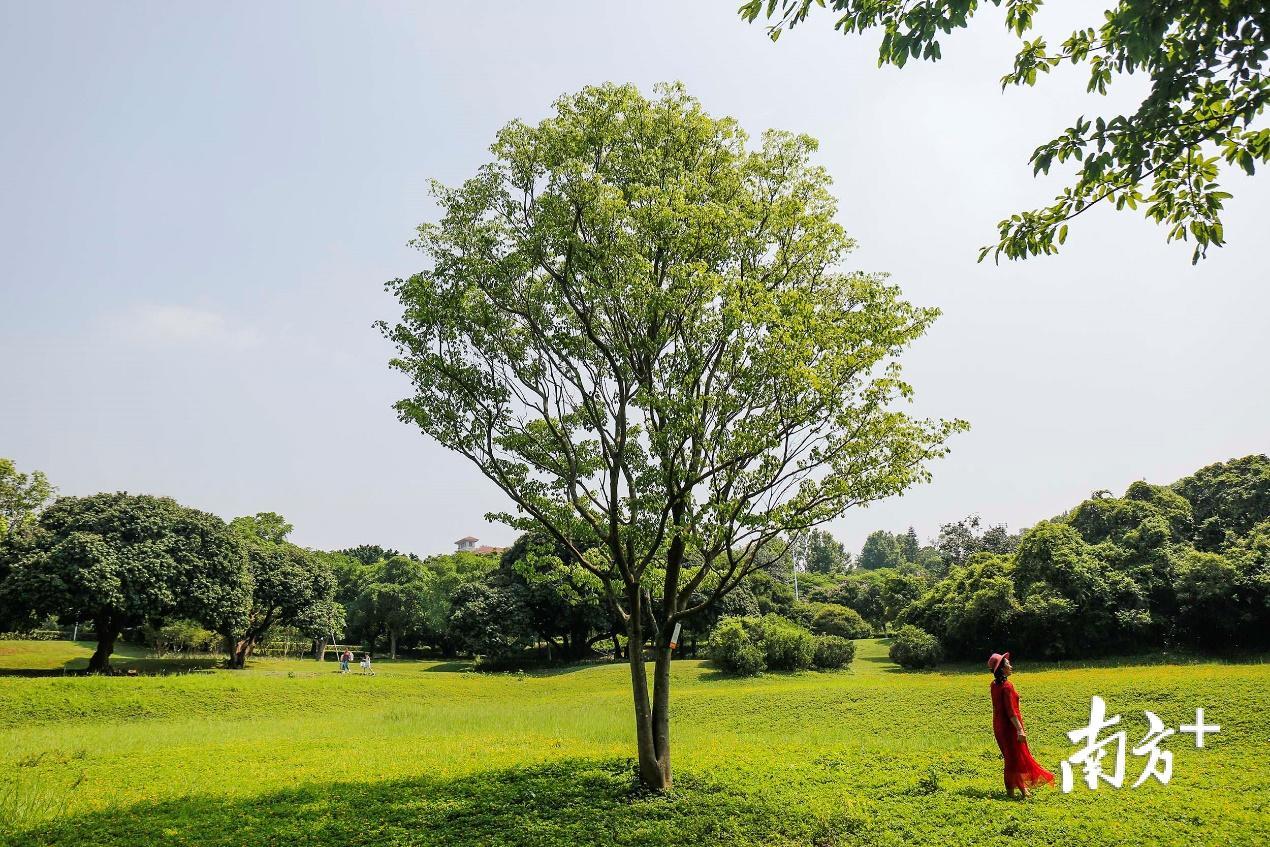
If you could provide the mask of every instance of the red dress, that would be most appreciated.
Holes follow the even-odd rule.
[[[1026,741],[1018,739],[1018,733],[1010,719],[1014,715],[1022,726],[1022,718],[1019,709],[1019,695],[1008,679],[1001,685],[992,684],[990,688],[993,706],[993,729],[999,747],[1004,758],[1004,780],[1007,790],[1029,788],[1041,783],[1053,783],[1054,775],[1046,770],[1032,757]]]

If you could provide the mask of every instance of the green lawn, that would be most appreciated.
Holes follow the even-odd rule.
[[[676,786],[670,798],[631,793],[632,719],[625,666],[593,665],[525,675],[471,673],[463,663],[379,662],[376,676],[340,675],[330,662],[260,660],[244,673],[163,662],[124,652],[115,666],[139,668],[138,677],[62,677],[60,669],[85,665],[88,644],[0,642],[0,843],[19,845],[481,845],[944,844],[1215,845],[1264,844],[1270,809],[1270,671],[1265,663],[1110,663],[1020,668],[1016,677],[1034,754],[1057,774],[1059,761],[1073,749],[1062,733],[1086,724],[1090,694],[1101,694],[1123,716],[1135,743],[1147,727],[1141,710],[1151,708],[1171,726],[1191,722],[1197,705],[1223,729],[1198,750],[1189,735],[1169,739],[1175,768],[1171,784],[1128,789],[1145,760],[1130,756],[1125,789],[1042,790],[1030,803],[1007,802],[1001,787],[1000,761],[991,733],[987,675],[965,667],[930,673],[903,673],[886,659],[882,642],[864,641],[851,671],[730,679],[700,661],[677,662],[672,703]]]

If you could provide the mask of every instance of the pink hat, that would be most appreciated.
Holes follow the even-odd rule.
[[[991,672],[995,673],[999,665],[1005,660],[1009,659],[1010,654],[1008,651],[1004,653],[993,653],[988,660],[988,668]]]

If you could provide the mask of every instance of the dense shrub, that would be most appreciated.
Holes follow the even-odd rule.
[[[761,672],[766,666],[764,654],[758,645],[753,642],[745,622],[757,620],[752,618],[725,617],[716,626],[709,636],[707,651],[709,657],[729,672],[744,676],[752,676]]]
[[[912,668],[934,667],[944,657],[938,639],[913,625],[905,625],[897,632],[889,652],[890,658],[903,667]]]
[[[783,670],[806,670],[815,666],[818,640],[812,633],[790,620],[770,614],[760,618],[724,617],[709,635],[708,656],[728,671],[742,675],[754,675],[766,669]],[[826,648],[826,661],[834,648]]]
[[[761,621],[761,643],[768,668],[780,670],[809,670],[813,665],[816,649],[815,637],[807,630],[789,620],[773,615],[767,615]]]
[[[811,621],[811,631],[816,634],[836,636],[844,639],[865,638],[871,636],[871,629],[859,613],[849,607],[833,604],[824,604]]]
[[[796,602],[786,611],[779,613],[780,617],[787,619],[805,629],[809,629],[815,616],[822,609],[822,604],[806,602]]]
[[[842,668],[850,664],[854,658],[856,648],[853,641],[833,635],[824,635],[815,637],[815,651],[813,661],[814,666],[819,669],[825,670]]]

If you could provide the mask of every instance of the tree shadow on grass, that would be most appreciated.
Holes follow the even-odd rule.
[[[855,660],[861,661],[865,661],[880,664],[894,664],[894,661],[886,654],[882,655],[857,656]]]
[[[420,779],[304,786],[245,799],[193,797],[86,814],[8,834],[13,847],[117,847],[158,844],[210,847],[257,845],[395,845],[399,847],[529,845],[649,845],[758,844],[790,840],[814,842],[826,832],[855,832],[865,824],[859,818],[809,818],[790,805],[754,796],[693,775],[680,776],[668,797],[633,792],[630,760],[567,760],[531,767],[488,772],[454,779]]]
[[[431,673],[451,673],[460,672],[471,670],[473,666],[473,662],[469,660],[448,660],[420,668],[420,672]]]
[[[1003,788],[992,789],[976,787],[963,787],[952,792],[958,795],[979,800],[997,801],[1013,803],[1017,803],[1022,802],[1018,798],[1007,795]]]
[[[481,665],[469,660],[452,660],[420,669],[426,673],[457,673],[470,672],[489,675],[515,675],[520,674],[531,677],[551,677],[569,674],[595,667],[611,664],[610,662],[600,663],[592,662],[552,665],[539,664],[507,665],[491,664]]]
[[[138,657],[119,656],[112,657],[111,666],[113,675],[150,676],[208,671],[223,666],[224,657]],[[65,662],[62,666],[51,668],[26,668],[0,667],[0,677],[54,677],[87,675],[88,659],[76,658]]]

